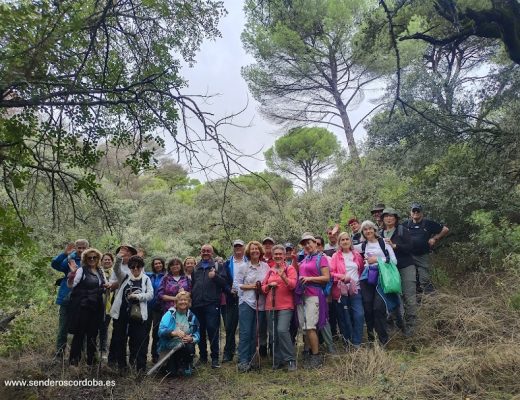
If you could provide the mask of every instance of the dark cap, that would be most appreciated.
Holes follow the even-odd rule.
[[[421,212],[422,212],[422,205],[419,203],[413,203],[412,202],[411,207],[412,212],[413,210],[417,210]]]
[[[375,205],[371,211],[371,213],[378,212],[382,212],[385,208],[385,204],[383,203],[379,203]]]
[[[284,246],[285,248],[286,249],[293,249],[294,247],[292,243],[288,242],[287,243],[286,242]]]

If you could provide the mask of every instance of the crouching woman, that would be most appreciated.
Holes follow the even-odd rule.
[[[181,290],[175,297],[175,307],[170,307],[168,311],[162,317],[159,327],[159,353],[162,358],[169,352],[180,345],[181,347],[171,355],[167,362],[166,371],[172,375],[183,376],[188,376],[192,374],[192,365],[195,352],[195,344],[200,341],[199,323],[196,317],[190,309],[191,303],[191,297],[189,292]]]

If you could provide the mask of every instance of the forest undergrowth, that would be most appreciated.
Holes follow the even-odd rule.
[[[11,330],[1,336],[0,343],[4,352],[13,335],[21,333],[15,327],[22,326],[33,339],[26,344],[24,351],[7,353],[0,361],[0,380],[15,379],[38,380],[81,380],[86,379],[115,380],[115,387],[9,387],[1,385],[0,399],[67,399],[86,398],[90,400],[135,398],[148,399],[223,399],[237,398],[248,399],[377,399],[520,399],[520,324],[519,311],[515,301],[520,283],[520,277],[508,270],[497,273],[476,272],[466,275],[456,283],[438,290],[434,295],[423,297],[419,310],[419,322],[415,335],[407,339],[395,330],[387,348],[365,344],[357,351],[340,350],[337,355],[327,355],[322,370],[299,370],[291,375],[283,370],[271,371],[269,358],[263,361],[262,371],[239,375],[234,364],[224,364],[221,369],[199,368],[192,378],[146,377],[133,375],[121,376],[104,364],[89,371],[85,365],[71,369],[67,362],[53,358],[54,343],[57,311],[52,307],[36,310],[28,309],[19,317]],[[299,343],[297,350],[300,362],[302,347]]]

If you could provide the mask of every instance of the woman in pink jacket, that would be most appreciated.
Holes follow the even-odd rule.
[[[364,312],[359,283],[359,279],[364,269],[364,263],[363,258],[360,253],[353,249],[352,241],[350,235],[343,231],[338,238],[338,250],[333,254],[330,266],[330,271],[334,282],[332,288],[332,299],[336,309],[336,313],[340,330],[347,345],[351,345],[357,348],[361,345],[364,323]]]
[[[274,338],[274,350],[273,355],[274,359],[273,368],[277,369],[282,368],[286,365],[289,372],[296,370],[296,358],[294,346],[291,339],[290,326],[294,310],[294,291],[297,281],[297,273],[294,267],[285,263],[286,249],[281,245],[275,245],[272,249],[272,253],[275,264],[267,273],[262,283],[262,289],[266,296],[265,310],[267,311],[268,323],[271,337]]]

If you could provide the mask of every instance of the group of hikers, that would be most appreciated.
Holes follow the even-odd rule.
[[[199,257],[173,258],[167,262],[161,257],[150,258],[150,271],[145,272],[144,254],[130,244],[123,244],[116,249],[115,255],[92,248],[86,239],[78,239],[52,260],[51,266],[65,275],[57,281],[59,289],[56,303],[60,306],[57,351],[63,358],[69,333],[73,335],[69,356],[70,365],[78,365],[85,349],[87,365],[93,365],[96,358],[99,337],[99,361],[106,358],[109,365],[126,372],[129,364],[139,372],[145,372],[149,348],[153,364],[175,377],[192,375],[194,355],[198,344],[198,365],[208,364],[208,340],[212,368],[219,368],[221,363],[231,362],[237,352],[238,372],[246,372],[259,367],[261,358],[271,355],[273,369],[296,370],[296,339],[299,327],[304,337],[303,368],[318,368],[324,363],[319,344],[328,352],[335,353],[334,338],[338,336],[347,350],[356,350],[362,343],[365,324],[367,332],[366,341],[387,345],[392,324],[406,336],[413,335],[417,317],[418,296],[432,292],[430,252],[434,245],[448,233],[448,228],[424,217],[422,205],[415,203],[411,205],[410,218],[402,222],[395,209],[378,204],[371,210],[372,220],[350,219],[344,232],[336,225],[327,229],[327,240],[305,231],[297,247],[290,243],[279,244],[271,237],[246,243],[239,239],[233,241],[231,256],[225,261],[215,256],[211,244],[202,244]],[[391,264],[400,279],[400,290],[389,293],[382,286],[381,267]],[[220,360],[220,334],[221,318],[225,329],[225,346]],[[112,336],[108,347],[108,328],[112,320]],[[235,337],[239,331],[238,350]]]

